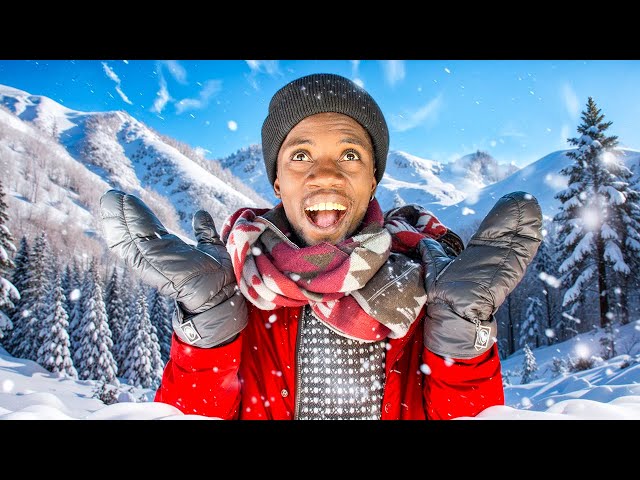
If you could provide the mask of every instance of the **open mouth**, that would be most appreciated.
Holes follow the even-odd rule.
[[[341,204],[333,202],[324,202],[312,205],[305,208],[305,212],[310,221],[316,226],[320,228],[327,228],[339,223],[346,213],[347,207]]]

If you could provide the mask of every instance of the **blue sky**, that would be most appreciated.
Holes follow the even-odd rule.
[[[636,121],[640,116],[640,60],[361,60],[259,60],[0,60],[0,83],[53,99],[70,108],[83,111],[124,110],[161,133],[207,151],[207,158],[221,158],[253,143],[260,143],[260,131],[271,96],[284,84],[302,75],[317,72],[332,72],[354,79],[366,88],[380,104],[389,124],[391,135],[391,149],[404,151],[425,158],[446,162],[479,149],[489,152],[499,161],[523,166],[551,152],[569,147],[565,138],[576,136],[576,128],[588,96],[592,96],[607,120],[614,122],[608,133],[618,135],[621,146],[640,150],[640,130]]]

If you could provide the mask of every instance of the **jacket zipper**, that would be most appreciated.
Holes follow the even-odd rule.
[[[300,310],[300,316],[298,320],[295,349],[295,362],[294,366],[295,370],[295,383],[294,388],[295,388],[294,411],[294,420],[298,419],[300,396],[301,373],[299,368],[300,364],[300,348],[301,332],[302,326],[306,313],[306,309],[309,306],[303,306]]]
[[[300,311],[301,313],[298,322],[295,349],[295,357],[294,355],[295,362],[294,366],[295,370],[295,382],[294,389],[295,387],[294,410],[294,421],[298,418],[300,395],[300,375],[301,375],[299,367],[300,363],[299,354],[300,356],[300,341],[302,324],[307,306],[303,306]],[[263,217],[257,216],[256,220],[265,224],[286,243],[293,248],[300,249],[300,247],[294,243],[279,229],[271,222]]]

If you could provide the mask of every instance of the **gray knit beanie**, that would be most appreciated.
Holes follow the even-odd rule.
[[[312,74],[297,79],[289,83],[276,92],[270,102],[267,116],[262,127],[262,148],[267,174],[272,185],[276,178],[276,163],[279,150],[286,137],[293,127],[305,118],[318,113],[331,112],[342,113],[356,120],[369,134],[372,140],[374,150],[376,170],[375,176],[378,184],[384,174],[389,146],[389,136],[387,124],[381,110],[369,93],[347,78],[333,74]]]

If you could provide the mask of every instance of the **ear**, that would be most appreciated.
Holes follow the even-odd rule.
[[[377,186],[377,181],[375,175],[375,169],[374,172],[374,176],[372,177],[371,196],[370,195],[371,200],[374,198]]]
[[[277,176],[276,178],[273,185],[274,190],[276,198],[280,198],[280,193],[279,180]]]

